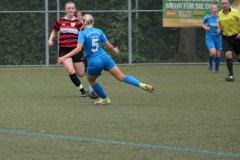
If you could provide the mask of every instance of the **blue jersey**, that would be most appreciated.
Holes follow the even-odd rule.
[[[85,28],[83,31],[79,32],[78,39],[78,43],[83,43],[83,48],[85,52],[85,57],[87,60],[92,58],[99,57],[105,54],[107,54],[103,48],[102,47],[102,43],[104,43],[108,40],[102,31],[102,30],[95,28]]]
[[[214,17],[214,16],[211,15],[213,14],[209,14],[205,16],[203,22],[207,25],[205,26],[210,27],[210,30],[208,31],[206,31],[206,35],[219,35],[217,32],[217,28],[219,23],[218,16]]]

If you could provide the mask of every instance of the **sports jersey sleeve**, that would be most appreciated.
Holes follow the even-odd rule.
[[[84,37],[82,33],[83,32],[79,32],[78,37],[78,43],[84,43]]]
[[[236,13],[237,20],[240,25],[240,12],[239,10],[237,15]]]
[[[53,30],[56,32],[58,32],[60,30],[59,23],[57,20],[56,23],[55,22]]]
[[[105,43],[107,41],[108,41],[107,37],[105,35],[102,31],[101,29],[101,41]]]
[[[207,23],[208,21],[208,16],[205,16],[203,20],[203,23]]]

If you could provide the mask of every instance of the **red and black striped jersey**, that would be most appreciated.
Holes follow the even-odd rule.
[[[61,19],[57,20],[54,26],[54,31],[57,32],[59,31],[60,32],[59,41],[59,45],[62,47],[77,47],[78,34],[82,26],[82,21],[74,17],[73,19],[69,20],[65,17],[64,17]]]

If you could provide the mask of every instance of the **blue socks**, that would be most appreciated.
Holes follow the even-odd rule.
[[[215,68],[215,70],[219,70],[219,66],[221,61],[221,57],[216,57]]]
[[[129,75],[126,75],[124,78],[124,82],[135,86],[138,87],[139,87],[139,86],[141,82],[136,79],[133,77]]]
[[[209,57],[209,63],[212,68],[212,62],[214,58],[214,56],[213,58],[210,54]]]
[[[101,85],[97,82],[97,83],[92,86],[93,90],[102,98],[105,99],[103,98],[107,98],[107,96],[104,90]],[[138,87],[139,87],[139,86],[141,82],[136,79],[133,77],[129,75],[126,75],[124,78],[124,82],[135,86]]]
[[[97,83],[92,86],[93,90],[102,98],[104,99],[108,97],[107,96],[103,89],[101,85],[97,82]]]
[[[212,67],[212,63],[213,59],[215,62],[215,70],[218,71],[219,70],[219,66],[221,61],[221,57],[212,57],[210,54],[209,57],[209,63],[210,67]]]

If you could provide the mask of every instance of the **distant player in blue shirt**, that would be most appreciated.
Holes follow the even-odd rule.
[[[107,105],[111,103],[110,99],[108,97],[100,84],[96,80],[101,74],[102,70],[108,71],[117,79],[122,82],[127,83],[148,91],[153,94],[154,90],[153,86],[142,83],[133,77],[129,75],[124,75],[117,66],[113,60],[105,51],[102,47],[102,42],[111,50],[116,54],[120,53],[119,52],[118,48],[113,46],[108,40],[101,29],[93,28],[94,23],[94,19],[91,14],[87,14],[83,16],[83,23],[84,31],[79,32],[78,39],[78,43],[77,48],[70,52],[64,56],[58,58],[58,64],[62,62],[67,58],[72,56],[76,54],[84,48],[85,53],[85,57],[88,61],[87,74],[87,78],[94,91],[99,95],[100,99],[97,103],[96,101],[95,104],[100,105]]]
[[[211,14],[206,15],[203,21],[202,26],[206,31],[206,44],[209,51],[210,52],[209,57],[209,65],[208,67],[211,72],[212,70],[212,62],[215,57],[215,72],[218,73],[219,73],[219,67],[221,59],[222,41],[222,37],[219,33],[218,35],[217,29],[219,24],[218,17],[218,8],[217,4],[212,4],[211,7]]]

